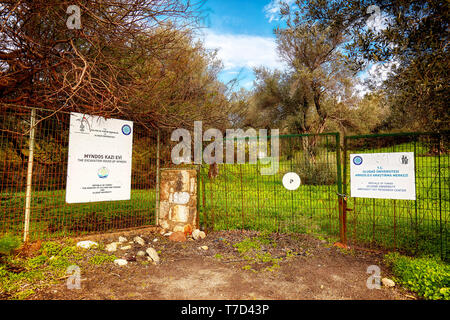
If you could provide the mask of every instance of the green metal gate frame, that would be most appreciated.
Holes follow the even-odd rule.
[[[448,220],[449,214],[448,199],[450,187],[449,182],[449,150],[442,150],[442,145],[448,142],[450,130],[439,133],[433,132],[419,132],[361,135],[344,136],[343,157],[343,193],[340,197],[341,231],[341,242],[346,245],[348,241],[348,229],[347,212],[352,212],[354,227],[356,231],[357,203],[356,198],[351,198],[348,194],[348,182],[349,172],[348,168],[351,148],[349,146],[350,141],[363,140],[382,141],[397,139],[411,140],[412,146],[406,143],[401,149],[401,144],[393,144],[376,151],[372,148],[357,150],[353,153],[396,152],[407,151],[414,152],[417,200],[393,200],[360,198],[371,200],[374,219],[372,237],[375,237],[376,204],[384,200],[382,209],[390,208],[383,205],[387,202],[393,204],[393,246],[386,246],[390,249],[409,251],[413,253],[429,253],[425,246],[430,246],[431,238],[420,239],[427,235],[431,237],[435,236],[432,228],[427,230],[423,226],[421,231],[419,226],[418,217],[422,214],[422,220],[427,221],[426,212],[421,214],[421,210],[435,213],[439,218],[439,227],[434,229],[439,232],[439,248],[441,259],[445,261],[450,258],[450,238],[448,230]],[[413,226],[414,230],[405,229],[403,235],[413,238],[415,248],[413,250],[407,249],[396,243],[400,240],[398,236],[400,216],[412,206],[414,213]],[[437,156],[430,156],[426,154],[419,155],[423,148],[421,144],[434,143],[437,147]],[[425,199],[422,192],[423,188],[417,183],[426,180],[426,184],[432,182],[427,188],[427,194]],[[438,209],[419,206],[419,202],[425,200],[427,207],[432,201]],[[438,188],[437,199],[428,197],[428,192]],[[353,200],[353,209],[348,209],[347,204],[349,199]],[[436,224],[435,220],[430,220],[429,225]],[[354,237],[353,242],[359,242]],[[388,234],[382,234],[388,238]],[[414,205],[410,206],[412,201]],[[425,248],[421,250],[421,246]]]
[[[250,190],[245,181],[241,181],[243,174],[245,179],[249,172],[246,165],[234,164],[236,170],[235,174],[239,178],[231,177],[230,171],[234,168],[226,169],[227,164],[219,165],[221,174],[225,174],[225,179],[215,185],[207,176],[205,170],[209,166],[201,166],[199,178],[199,210],[201,221],[211,222],[210,229],[215,228],[218,221],[219,211],[226,212],[226,219],[233,218],[244,220],[244,215],[248,214],[249,209],[258,209],[258,213],[267,209],[263,204],[266,199],[263,190],[263,178],[259,176],[254,177],[254,186],[260,189]],[[310,218],[314,220],[316,211],[320,214],[327,209],[332,214],[335,220],[329,226],[331,230],[330,235],[337,236],[343,232],[342,216],[342,210],[339,206],[337,201],[343,189],[342,180],[341,147],[341,136],[337,131],[332,133],[279,135],[280,141],[280,157],[283,158],[283,151],[288,151],[296,143],[301,143],[302,139],[313,139],[317,137],[316,141],[319,146],[319,153],[328,160],[320,163],[330,165],[330,169],[335,177],[335,182],[330,185],[323,185],[330,191],[322,201],[323,207],[318,206],[313,209]],[[273,192],[269,194],[273,201],[280,215],[292,212],[292,220],[283,220],[289,223],[300,217],[300,211],[305,202],[305,192],[302,196],[293,192],[289,196],[278,194],[274,187]],[[318,199],[314,192],[314,185],[304,185],[302,180],[302,187],[312,190],[312,197],[306,199],[310,206],[315,206],[314,197]],[[293,164],[291,159],[284,169],[292,169],[292,165],[299,165],[300,161]],[[249,196],[240,194],[251,191],[256,193]],[[280,182],[280,177],[272,177],[271,180]],[[254,200],[254,208],[246,202],[250,201]],[[241,223],[239,228],[245,229],[245,223]],[[286,148],[281,148],[283,140]],[[215,229],[222,229],[224,226],[219,226]],[[331,206],[326,207],[329,203],[335,203]],[[295,229],[292,224],[288,229]],[[281,202],[288,204],[285,208]],[[250,198],[256,194],[259,197]],[[337,225],[339,216],[340,226]],[[267,136],[268,141],[272,136]],[[230,177],[235,179],[235,184],[233,181]],[[203,228],[209,228],[205,224]],[[238,139],[249,139],[248,138],[236,138]],[[282,165],[280,163],[280,173]],[[297,205],[301,202],[300,207]]]

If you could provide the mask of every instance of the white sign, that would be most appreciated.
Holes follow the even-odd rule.
[[[124,120],[108,119],[71,112],[70,121],[66,199],[66,203],[77,203],[101,201],[129,200],[131,191],[132,138],[133,134],[133,122]]]
[[[416,200],[415,183],[414,152],[394,152],[392,153],[351,154],[350,155],[350,169],[351,197],[370,198],[391,199]]]
[[[283,186],[288,190],[293,191],[299,188],[301,181],[300,177],[294,172],[288,172],[283,176],[282,181]]]

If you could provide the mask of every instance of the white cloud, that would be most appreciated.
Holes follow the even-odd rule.
[[[279,19],[280,4],[280,0],[271,0],[268,4],[264,6],[264,11],[266,15],[266,16],[269,20],[269,24],[270,23],[275,20],[276,21],[280,20]],[[285,2],[289,5],[293,4],[296,0],[286,0],[283,2]]]
[[[371,92],[370,88],[363,82],[366,80],[370,80],[376,87],[380,87],[383,83],[387,79],[389,75],[399,64],[399,62],[395,60],[383,63],[376,63],[372,65],[360,76],[360,80],[354,87],[355,92],[358,96],[362,97],[366,94]]]
[[[205,32],[204,43],[206,48],[213,49],[218,49],[218,58],[221,59],[224,65],[224,69],[227,70],[238,68],[248,68],[250,69],[259,66],[265,66],[271,69],[281,69],[285,68],[284,63],[280,60],[276,51],[276,43],[274,38],[268,37],[255,36],[236,34],[219,34],[209,30]]]

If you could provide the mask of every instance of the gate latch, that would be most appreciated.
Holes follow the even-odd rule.
[[[353,209],[347,208],[346,205],[347,199],[347,195],[339,193],[335,193],[340,197],[343,198],[343,199],[345,202],[344,210],[347,211],[353,211]]]
[[[340,197],[343,198],[346,202],[347,200],[347,195],[339,193],[335,193]]]

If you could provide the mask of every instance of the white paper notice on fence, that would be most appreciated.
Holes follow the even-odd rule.
[[[131,191],[131,178],[133,122],[115,119],[109,119],[77,113],[70,113],[70,123],[66,199],[66,203],[79,203],[103,201],[129,200]]]
[[[414,152],[394,152],[392,153],[350,154],[350,169],[351,197],[388,199],[416,200],[415,183]]]

